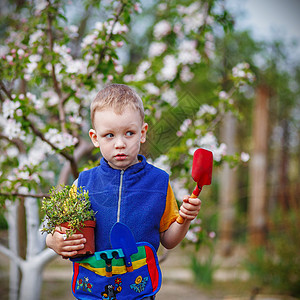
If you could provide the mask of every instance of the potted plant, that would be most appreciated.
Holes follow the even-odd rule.
[[[66,234],[66,238],[76,233],[82,233],[86,239],[85,247],[79,251],[77,257],[95,253],[94,229],[96,224],[95,217],[95,213],[91,208],[91,204],[89,198],[88,191],[84,191],[82,187],[71,186],[65,185],[67,186],[56,187],[52,187],[49,192],[49,197],[44,197],[42,203],[42,211],[45,215],[43,222],[43,227],[40,231],[54,234],[55,231],[63,232],[61,227],[67,227]],[[58,226],[61,230],[56,230]]]

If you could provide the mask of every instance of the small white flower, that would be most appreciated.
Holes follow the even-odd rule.
[[[18,101],[11,101],[7,99],[7,100],[4,101],[2,109],[2,113],[4,117],[4,118],[8,119],[9,118],[13,118],[15,110],[17,110],[20,106],[20,102]]]
[[[102,31],[103,29],[103,22],[96,22],[95,25],[95,29],[99,31]]]
[[[226,93],[228,92],[222,91],[220,92],[219,93],[219,97],[220,99],[225,100],[229,98],[229,95]]]
[[[24,140],[25,136],[25,132],[21,129],[21,123],[15,121],[17,120],[9,118],[5,124],[4,131],[4,135],[8,137],[10,139],[19,138],[22,140]]]
[[[150,94],[158,96],[160,93],[160,89],[152,83],[148,83],[144,85],[144,87],[147,91]]]
[[[240,157],[241,159],[241,161],[246,162],[248,162],[250,158],[250,155],[248,153],[242,152]]]
[[[181,74],[180,72],[180,77],[181,81],[185,83],[191,81],[194,77],[194,73],[191,72],[189,67],[188,66],[184,66],[182,69]]]
[[[48,3],[46,0],[38,0],[34,1],[37,3],[35,3],[36,7],[36,11],[39,12],[43,10],[47,7]]]
[[[19,56],[23,56],[25,53],[26,52],[22,49],[18,49],[17,53]]]
[[[148,55],[151,59],[153,57],[159,56],[167,49],[167,45],[165,43],[161,42],[154,42],[152,43],[151,43],[149,48]]]
[[[190,64],[199,63],[201,59],[199,52],[196,49],[196,41],[192,40],[184,40],[179,46],[179,52],[178,59],[178,63],[180,63],[185,64],[183,65]]]
[[[184,133],[185,132],[187,131],[189,126],[192,124],[192,120],[190,119],[186,119],[180,127],[180,131]]]
[[[215,115],[217,112],[216,108],[212,106],[205,104],[201,106],[197,114],[198,117],[200,117],[207,113],[213,115]]]
[[[168,21],[164,20],[163,20],[159,22],[154,26],[154,31],[153,33],[155,38],[159,40],[160,39],[165,36],[171,32],[171,25]]]
[[[175,57],[172,55],[169,55],[165,56],[163,61],[164,63],[164,67],[163,67],[158,75],[158,79],[162,80],[162,81],[166,80],[167,81],[173,81],[176,76],[177,72],[177,63]]]
[[[162,100],[163,100],[169,103],[170,105],[175,106],[176,106],[178,100],[177,96],[176,91],[172,89],[168,89],[167,91],[163,92],[161,96]]]
[[[90,45],[96,40],[96,36],[93,34],[89,34],[91,35],[88,35],[84,38],[83,39],[81,45],[82,48],[84,48]]]
[[[44,34],[43,31],[39,29],[40,30],[38,30],[30,36],[29,43],[30,46],[34,45],[32,44],[34,43],[40,39]]]

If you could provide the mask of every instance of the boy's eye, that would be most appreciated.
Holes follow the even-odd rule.
[[[127,131],[126,134],[126,136],[131,136],[135,133],[131,131]]]
[[[113,136],[113,134],[111,133],[109,133],[105,135],[105,137],[110,138],[114,137]]]

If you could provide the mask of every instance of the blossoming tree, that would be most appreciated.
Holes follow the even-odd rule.
[[[61,0],[41,0],[34,3],[27,1],[18,12],[12,14],[14,20],[7,24],[5,40],[0,49],[0,152],[0,183],[1,205],[6,211],[9,228],[9,245],[0,245],[0,251],[11,259],[10,294],[11,299],[39,299],[42,269],[55,255],[51,250],[45,249],[44,238],[39,232],[40,223],[39,202],[52,185],[64,184],[78,176],[80,160],[92,151],[92,145],[85,139],[90,126],[88,112],[90,102],[100,88],[111,82],[125,83],[135,87],[144,99],[147,117],[161,137],[164,133],[162,128],[164,112],[171,112],[175,108],[182,106],[182,93],[186,84],[193,82],[200,66],[208,63],[214,56],[214,29],[221,25],[226,28],[231,24],[230,16],[219,1],[179,1],[173,2],[155,1],[154,23],[142,28],[148,37],[142,53],[135,54],[133,63],[130,54],[135,52],[127,40],[133,37],[136,15],[142,13],[144,2],[127,0],[111,1],[85,1],[85,8],[81,2],[75,2],[73,6],[85,11],[82,20],[71,21],[72,14],[68,14],[71,4]],[[167,161],[169,166],[175,170],[178,165],[175,161],[181,161],[184,168],[181,178],[173,183],[176,194],[184,191],[184,177],[189,176],[193,152],[200,146],[213,150],[216,163],[220,163],[226,154],[226,145],[218,142],[214,134],[214,128],[226,111],[234,109],[232,97],[238,85],[254,80],[247,64],[239,64],[232,71],[233,88],[227,92],[218,87],[214,92],[217,102],[210,104],[197,103],[197,111],[189,115],[188,109],[183,109],[183,119],[178,119],[173,126],[177,143],[170,146],[154,157],[156,163]],[[27,248],[25,254],[21,253],[18,237],[19,208],[24,203],[26,213]],[[198,240],[194,230],[187,236],[193,241]],[[155,141],[149,142],[147,151],[157,146]],[[22,273],[22,283],[19,291],[19,269]],[[88,18],[92,21],[90,26],[86,26]]]

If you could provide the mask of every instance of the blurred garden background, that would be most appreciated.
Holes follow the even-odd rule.
[[[14,300],[73,299],[69,290],[71,271],[69,262],[59,258],[50,250],[45,248],[45,236],[40,234],[42,215],[40,210],[42,197],[47,197],[50,187],[62,184],[71,184],[77,177],[80,171],[97,165],[100,157],[87,136],[90,127],[89,104],[99,89],[110,83],[124,83],[134,87],[143,99],[149,128],[147,139],[141,151],[153,164],[166,170],[171,176],[171,183],[178,200],[193,190],[194,182],[190,176],[194,151],[200,147],[211,150],[214,156],[213,180],[211,186],[206,186],[201,194],[202,208],[181,246],[170,252],[160,249],[159,253],[164,274],[164,286],[159,299],[175,299],[176,295],[193,299],[249,299],[260,298],[285,299],[300,298],[300,196],[300,61],[299,44],[293,38],[300,6],[298,1],[288,0],[276,10],[277,1],[264,1],[265,6],[255,6],[256,1],[192,0],[167,1],[97,0],[5,0],[0,3],[0,273],[1,282],[0,298]],[[271,33],[264,35],[258,23],[269,19],[275,14],[277,18]],[[247,14],[246,7],[252,2],[254,26],[252,31],[246,27]],[[282,28],[283,20],[289,20],[290,27]]]

